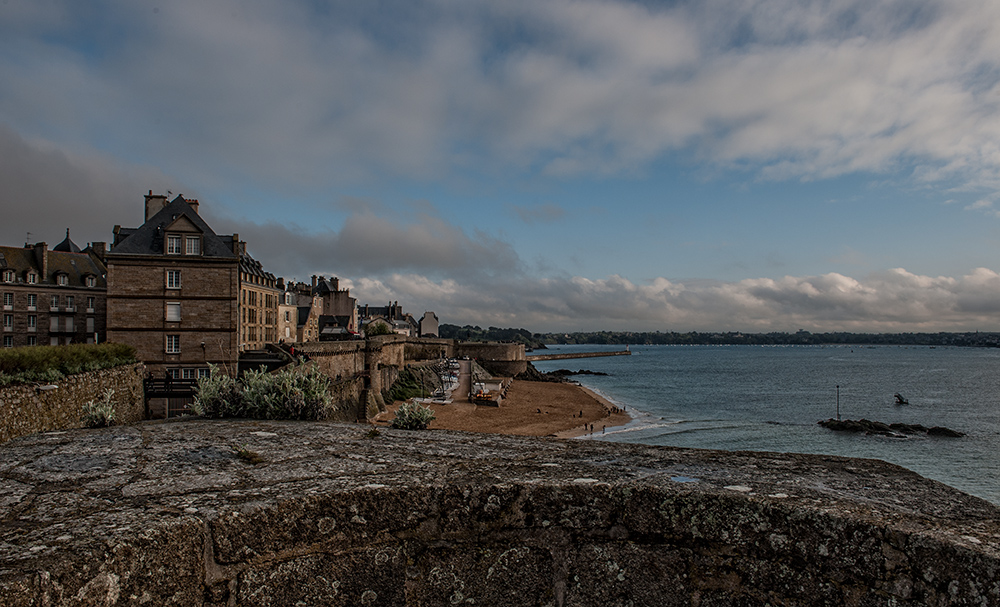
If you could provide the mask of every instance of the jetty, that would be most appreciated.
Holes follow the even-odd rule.
[[[577,359],[616,356],[624,356],[631,355],[631,351],[626,349],[622,351],[602,352],[563,353],[555,354],[527,355],[526,358],[528,362],[542,361],[572,359]]]

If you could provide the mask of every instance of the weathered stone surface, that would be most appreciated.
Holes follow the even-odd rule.
[[[146,373],[145,366],[137,363],[72,375],[56,382],[57,388],[53,390],[38,390],[35,384],[22,384],[10,385],[0,388],[0,443],[21,436],[33,433],[82,427],[83,406],[89,401],[101,399],[108,388],[114,390],[112,401],[115,405],[115,422],[121,424],[134,423],[145,418],[142,380]]]
[[[0,605],[131,605],[672,605],[731,606],[796,605],[1000,605],[1000,508],[895,466],[872,460],[765,453],[734,453],[473,434],[384,430],[370,439],[367,426],[327,423],[189,420],[34,435],[0,445]],[[254,466],[238,456],[236,448],[257,452],[264,461]]]

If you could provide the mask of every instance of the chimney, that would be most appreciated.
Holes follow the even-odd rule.
[[[39,282],[44,282],[48,276],[48,256],[47,243],[41,241],[33,246],[36,264],[40,273]]]
[[[315,289],[317,285],[317,277],[316,275],[312,275],[312,288]]]
[[[339,291],[339,278],[333,276],[332,281],[332,290],[335,292]]]
[[[101,261],[106,262],[105,258],[107,251],[107,242],[93,242],[90,246],[91,253]]]
[[[187,199],[188,204],[189,204],[196,213],[197,215],[199,212],[199,201],[196,199]]]
[[[145,197],[145,221],[150,221],[148,220],[167,205],[167,197],[164,195],[154,195],[150,189],[148,193]]]

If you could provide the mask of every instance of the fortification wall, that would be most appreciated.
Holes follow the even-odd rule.
[[[81,420],[83,407],[88,401],[101,399],[108,388],[114,390],[115,415],[117,423],[133,423],[145,418],[142,381],[146,371],[142,364],[133,364],[69,376],[54,384],[58,388],[49,390],[39,390],[33,385],[13,385],[0,388],[0,442],[33,433],[82,427]]]
[[[413,361],[434,360],[442,358],[449,358],[455,356],[455,341],[450,339],[430,338],[419,338],[406,342],[405,357],[407,361]]]
[[[872,460],[765,453],[735,453],[433,431],[411,432],[324,423],[187,420],[24,437],[0,446],[0,494],[0,604],[69,606],[174,605],[217,607],[284,605],[640,605],[750,607],[769,605],[848,606],[1000,605],[1000,508],[895,466]]]

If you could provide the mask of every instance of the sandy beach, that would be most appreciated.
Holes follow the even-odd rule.
[[[461,399],[449,404],[430,404],[437,418],[429,424],[431,429],[446,429],[476,432],[531,436],[552,436],[568,438],[591,433],[600,434],[603,428],[625,425],[632,417],[605,399],[578,384],[516,380],[509,389],[507,397],[499,407],[478,406]],[[388,425],[401,402],[396,402],[375,421],[379,425]]]

